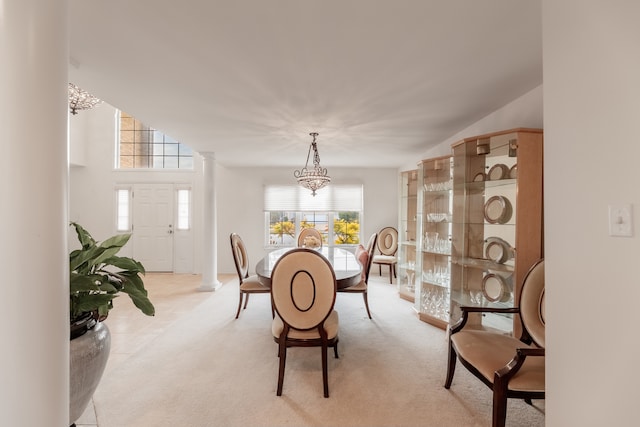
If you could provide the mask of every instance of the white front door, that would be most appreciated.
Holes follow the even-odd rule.
[[[133,233],[132,237],[133,243],[133,257],[142,263],[147,271],[173,271],[173,260],[174,188],[172,184],[136,184],[133,188]]]

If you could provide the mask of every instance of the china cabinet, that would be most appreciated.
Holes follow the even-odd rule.
[[[460,316],[460,305],[486,305],[502,307],[512,306],[518,299],[522,281],[529,268],[543,255],[543,207],[542,203],[543,177],[543,130],[520,128],[468,138],[453,144],[453,182],[451,219],[450,310],[451,322],[457,321]],[[514,325],[518,324],[509,314],[476,314],[470,323],[470,327],[500,330],[507,334],[514,333]],[[436,267],[425,263],[427,269]]]
[[[418,220],[418,208],[417,204],[418,190],[418,170],[411,170],[400,173],[400,194],[401,198],[399,218],[398,241],[397,287],[400,297],[414,303],[415,297],[416,265],[416,247]]]
[[[418,229],[417,250],[418,254],[415,307],[420,319],[424,321],[444,329],[449,324],[450,302],[451,241],[453,210],[452,183],[453,173],[453,161],[450,155],[421,161],[419,166],[418,211]]]

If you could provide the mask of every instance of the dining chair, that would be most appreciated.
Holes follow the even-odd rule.
[[[240,236],[236,233],[230,233],[230,240],[234,262],[239,279],[239,302],[237,312],[235,318],[238,318],[241,310],[244,297],[244,309],[246,309],[250,294],[261,293],[269,293],[270,289],[261,283],[257,275],[249,275],[249,261],[246,248]],[[272,316],[274,314],[272,306]]]
[[[327,353],[328,347],[334,347],[334,356],[338,359],[338,337],[339,321],[338,314],[334,309],[337,285],[334,271],[328,260],[318,252],[307,248],[296,248],[283,255],[276,263],[272,271],[271,290],[272,305],[275,309],[276,313],[272,323],[272,334],[278,346],[279,367],[277,395],[281,396],[282,392],[287,352],[287,347],[321,347],[324,398],[329,397],[328,380]]]
[[[396,269],[397,259],[396,255],[398,248],[398,231],[393,227],[385,227],[378,233],[377,242],[377,246],[380,253],[373,256],[373,263],[379,265],[379,275],[382,275],[382,265],[389,265],[389,279],[392,284],[392,278],[397,276]]]
[[[518,306],[510,308],[470,307],[462,306],[462,319],[452,327],[449,339],[449,349],[448,364],[445,388],[450,389],[455,371],[456,357],[475,376],[493,391],[492,427],[505,427],[508,398],[519,398],[531,405],[531,399],[545,399],[545,286],[544,259],[535,263],[527,273],[523,283]],[[487,312],[511,314],[521,320],[522,332],[518,338],[494,331],[464,328],[471,313],[479,315]]]
[[[322,247],[322,235],[317,229],[313,228],[303,228],[298,235],[297,244],[298,247]],[[318,243],[318,246],[311,246],[305,243],[305,239],[310,237],[314,237]]]
[[[362,293],[366,309],[369,319],[372,319],[368,303],[368,282],[369,274],[373,259],[373,255],[375,250],[377,238],[377,233],[373,233],[369,239],[366,247],[359,245],[356,250],[355,253],[356,258],[362,267],[362,273],[360,282],[352,286],[344,288],[340,288],[336,291],[347,293]]]

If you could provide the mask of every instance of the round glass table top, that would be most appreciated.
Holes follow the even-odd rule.
[[[332,247],[322,246],[317,251],[327,258],[333,267],[336,277],[338,289],[352,286],[360,282],[361,274],[361,266],[353,253],[345,249]],[[274,250],[269,253],[256,264],[256,273],[261,282],[266,286],[270,286],[272,270],[279,258],[285,253],[293,249],[293,247],[287,247]]]

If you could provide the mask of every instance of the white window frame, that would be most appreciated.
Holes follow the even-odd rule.
[[[144,123],[141,124],[146,127],[146,131],[150,132],[163,138],[163,143],[178,144],[178,149],[190,150],[191,154],[179,154],[176,156],[171,156],[164,154],[160,155],[148,154],[151,159],[151,166],[147,167],[139,167],[125,168],[121,167],[121,113],[128,114],[133,120],[141,121],[125,112],[116,109],[115,114],[115,148],[114,169],[120,171],[149,171],[153,172],[166,171],[172,172],[179,171],[192,172],[196,170],[195,160],[196,162],[195,153],[191,147],[181,142],[174,139],[160,131]],[[191,167],[179,167],[174,168],[166,167],[154,167],[153,160],[154,157],[162,157],[164,162],[165,158],[173,157],[177,157],[180,166],[180,159],[184,160],[190,157],[191,161]],[[165,142],[165,139],[170,140]]]
[[[265,185],[264,194],[265,198],[264,207],[265,228],[264,243],[266,248],[280,247],[270,242],[270,213],[280,211],[296,213],[295,235],[300,234],[300,225],[305,213],[315,212],[320,213],[326,213],[328,222],[327,243],[330,247],[336,246],[334,236],[333,223],[339,212],[358,212],[360,226],[359,239],[362,243],[362,226],[364,214],[363,209],[364,204],[363,199],[364,189],[362,184],[343,185],[332,185],[319,190],[314,198],[309,190],[300,186],[292,185]],[[338,245],[344,247],[356,246],[350,244]]]
[[[115,222],[114,227],[117,233],[128,233],[132,232],[132,207],[133,203],[132,198],[132,186],[128,185],[116,185],[114,194],[115,202],[115,216],[114,214]],[[121,212],[121,201],[120,196],[123,191],[127,191],[127,201],[126,212]],[[127,227],[121,228],[120,218],[124,216],[122,215],[126,215]]]
[[[175,230],[184,232],[192,230],[193,224],[193,192],[191,186],[179,185],[175,185],[175,200],[176,198],[175,207],[175,213],[176,223]],[[187,210],[186,219],[187,223],[187,227],[185,228],[182,227],[180,222],[182,217],[181,213],[180,192],[186,191],[188,195],[188,199],[186,208]]]

